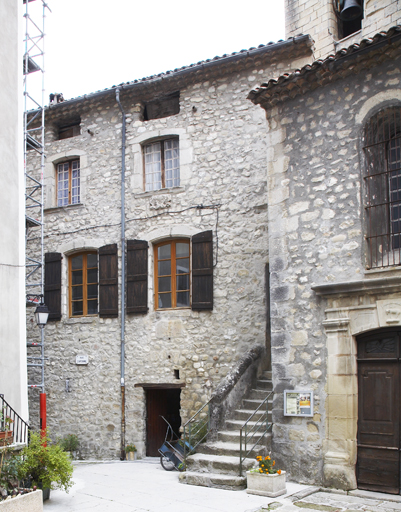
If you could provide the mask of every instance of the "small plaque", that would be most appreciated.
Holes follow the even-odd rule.
[[[299,392],[286,390],[284,392],[284,416],[300,416],[313,417],[313,391],[303,391]]]
[[[88,355],[77,355],[76,358],[76,364],[79,365],[87,365],[89,361],[89,359]]]

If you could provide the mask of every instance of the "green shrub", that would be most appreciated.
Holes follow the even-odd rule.
[[[69,434],[62,439],[59,444],[64,451],[73,452],[78,450],[79,448],[79,440],[76,434]]]
[[[58,488],[68,491],[73,484],[72,479],[73,467],[70,459],[68,455],[59,444],[53,444],[47,434],[42,438],[39,432],[32,432],[31,435],[29,445],[22,450],[22,457],[20,465],[18,467],[18,477],[22,480],[31,480],[32,484],[44,488],[49,488],[53,489]]]

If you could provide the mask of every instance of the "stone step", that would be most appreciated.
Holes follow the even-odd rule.
[[[260,409],[259,411],[255,412],[255,410],[247,409],[238,409],[240,410],[235,410],[233,415],[233,419],[238,420],[243,420],[243,422],[247,421],[249,417],[250,418],[253,414],[252,420],[256,422],[260,420],[261,418],[265,418],[266,416],[266,410],[264,409]],[[271,422],[272,415],[270,411],[268,413],[268,421]]]
[[[238,476],[239,472],[239,457],[237,456],[220,455],[197,453],[190,456],[186,459],[187,465],[187,470],[199,473],[221,473],[227,475],[231,475]],[[255,459],[244,459],[242,466],[244,472],[249,469],[255,467]]]
[[[191,471],[186,471],[179,474],[179,482],[185,484],[201,486],[231,490],[242,490],[246,488],[246,476],[241,477],[233,475],[220,474],[214,473],[199,473]]]
[[[238,442],[217,441],[212,443],[207,443],[200,445],[197,450],[197,453],[207,454],[214,455],[221,455],[237,457],[239,458],[240,454],[240,450],[239,435],[238,437]],[[248,455],[249,458],[256,458],[257,455],[266,453],[266,447],[257,445]]]
[[[262,389],[271,390],[272,388],[272,381],[270,380],[266,380],[258,379],[257,382],[256,388],[258,389]]]
[[[264,371],[263,371],[259,378],[261,378],[265,380],[271,380],[272,378],[272,371],[270,370],[266,370]]]
[[[237,443],[239,447],[240,441],[240,431],[238,430],[225,430],[223,431],[219,431],[218,434],[218,441],[220,441],[232,443]],[[266,435],[267,444],[269,445],[271,440],[271,431],[269,431]]]
[[[231,419],[230,420],[226,420],[225,425],[225,429],[228,430],[239,430],[243,427],[244,423],[244,420]],[[248,431],[254,426],[256,425],[256,421],[249,421],[247,425],[248,427]],[[271,413],[270,411],[268,420],[270,424],[272,419],[271,417]]]
[[[263,402],[263,400],[253,399],[244,399],[242,402],[242,408],[252,410],[256,410]],[[271,410],[273,401],[274,400],[270,399],[268,401],[268,409]],[[265,407],[264,405],[264,411],[265,409],[266,405]]]
[[[262,401],[268,396],[271,391],[264,389],[252,389],[249,394],[248,399],[256,400],[260,400]],[[271,400],[273,397],[273,395],[271,395]]]

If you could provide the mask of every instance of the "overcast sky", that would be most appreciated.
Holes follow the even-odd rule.
[[[45,42],[45,105],[51,92],[63,93],[66,99],[89,93],[207,59],[238,51],[285,38],[284,23],[284,0],[254,0],[248,3],[230,0],[155,0],[151,1],[125,0],[46,0],[52,11],[47,13],[45,28],[46,35]],[[35,4],[40,7],[41,1],[29,2],[30,13]]]

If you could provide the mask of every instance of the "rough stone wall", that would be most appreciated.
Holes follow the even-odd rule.
[[[348,77],[279,105],[268,112],[268,189],[269,251],[271,275],[272,345],[272,365],[275,396],[273,415],[273,450],[281,466],[289,472],[290,478],[300,482],[322,484],[325,440],[328,436],[326,406],[328,361],[327,342],[323,327],[325,301],[311,290],[313,285],[334,282],[344,282],[363,279],[365,267],[363,221],[361,198],[361,167],[363,163],[361,144],[362,127],[369,113],[389,104],[400,102],[399,75],[400,58],[369,71]],[[283,393],[284,389],[313,390],[315,394],[314,418],[292,418],[283,416]],[[337,448],[346,451],[348,441],[355,443],[355,430],[345,430],[343,419],[349,404],[343,404],[336,415],[332,412],[330,428],[332,437],[337,436]]]
[[[138,383],[164,383],[185,384],[181,392],[181,414],[184,421],[201,406],[238,359],[256,343],[264,343],[266,318],[264,271],[267,260],[266,149],[264,112],[246,99],[250,87],[266,75],[279,74],[284,64],[272,61],[270,66],[259,66],[189,84],[180,91],[180,113],[175,116],[143,122],[140,117],[142,106],[140,99],[123,89],[120,95],[127,119],[126,194],[126,238],[149,240],[149,312],[145,315],[128,315],[126,319],[126,440],[138,446],[140,455],[144,454],[145,432],[145,398],[143,388],[133,386]],[[113,96],[109,99],[93,98],[81,103],[66,104],[48,113],[47,163],[45,173],[46,189],[45,252],[63,252],[62,274],[63,300],[62,320],[49,323],[46,329],[46,388],[48,395],[48,424],[55,437],[75,433],[80,437],[82,456],[113,457],[119,456],[121,410],[120,391],[120,320],[94,317],[68,318],[67,265],[68,255],[81,249],[96,249],[104,244],[118,243],[120,259],[121,114]],[[214,242],[214,310],[201,312],[186,310],[155,311],[153,293],[153,242],[172,236],[189,236],[205,230],[212,230]],[[143,190],[141,143],[155,136],[179,135],[182,178],[180,187],[150,193]],[[81,168],[82,204],[63,208],[55,207],[55,164],[62,158],[80,156]],[[81,135],[63,140],[55,140],[57,115],[81,119]],[[86,366],[76,366],[75,356],[87,353],[90,363]],[[33,154],[28,165],[38,169],[38,162]],[[31,401],[31,411],[36,410],[36,395]],[[67,378],[72,390],[68,393],[64,390]],[[119,286],[121,286],[121,262],[119,258]],[[37,335],[30,329],[27,334],[33,339]],[[199,204],[212,207],[197,210]],[[180,371],[178,381],[174,370]]]

